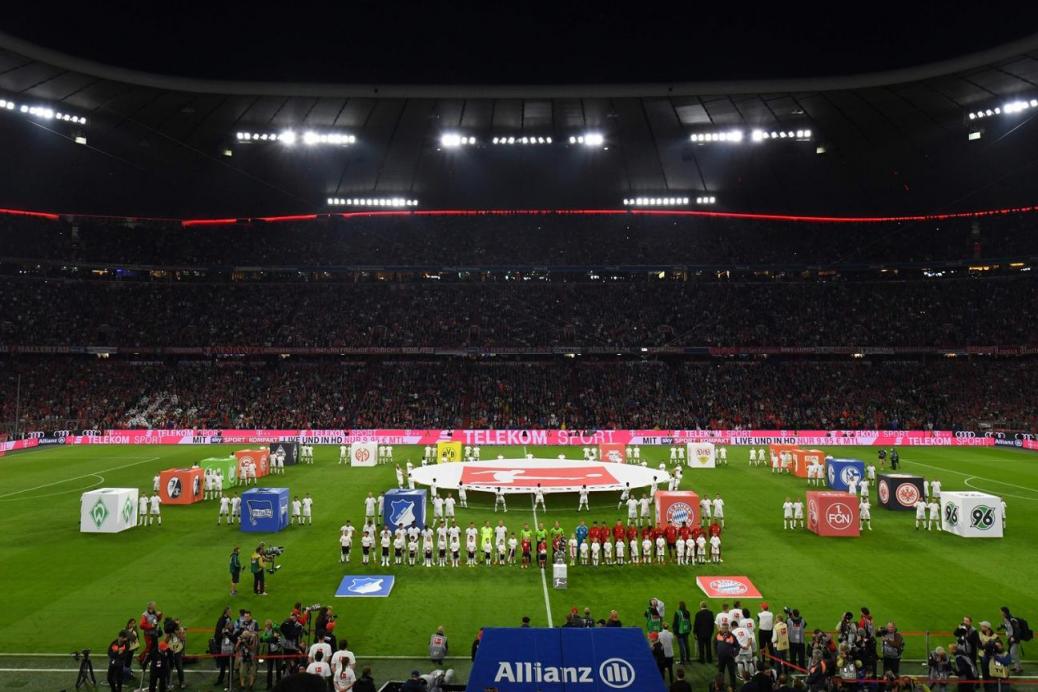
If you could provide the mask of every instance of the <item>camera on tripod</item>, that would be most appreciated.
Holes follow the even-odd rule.
[[[82,659],[86,660],[89,659],[92,650],[88,648],[87,649],[83,649],[72,652],[71,654],[77,662]]]
[[[283,554],[285,550],[284,546],[269,546],[262,553],[265,560],[269,561],[269,565],[266,570],[269,574],[273,574],[282,567],[276,564],[276,559]]]

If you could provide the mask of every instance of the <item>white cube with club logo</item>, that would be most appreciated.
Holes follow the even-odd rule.
[[[714,444],[709,442],[696,442],[687,444],[687,466],[691,468],[715,468],[715,464],[716,452]]]
[[[1003,538],[1003,521],[1001,505],[1001,498],[986,493],[971,491],[942,491],[940,495],[942,527],[944,531],[968,538],[982,537],[987,538]]]
[[[371,467],[377,464],[378,442],[355,442],[350,445],[350,458],[352,466]]]
[[[103,488],[83,493],[81,497],[81,514],[80,531],[84,533],[117,533],[137,526],[138,512],[138,488]]]

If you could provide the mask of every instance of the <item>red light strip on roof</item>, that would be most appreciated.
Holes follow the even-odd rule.
[[[15,216],[20,216],[40,218],[44,218],[50,220],[60,220],[60,215],[53,213],[24,210],[0,208],[0,214]]]
[[[373,210],[269,216],[261,217],[176,219],[165,217],[125,216],[95,214],[59,213],[0,208],[0,215],[21,216],[57,220],[64,216],[71,219],[80,218],[108,219],[129,222],[178,222],[184,227],[198,227],[243,224],[259,221],[271,223],[297,221],[310,221],[325,217],[336,217],[346,219],[362,217],[406,217],[547,216],[619,216],[627,214],[634,216],[694,217],[809,223],[883,223],[951,220],[1038,212],[1038,205],[960,212],[906,215],[872,216],[809,215],[695,210],[655,209],[491,209],[479,210],[467,209],[425,210]]]

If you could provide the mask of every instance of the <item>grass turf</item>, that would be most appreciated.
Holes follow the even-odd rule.
[[[352,565],[339,565],[338,528],[347,519],[362,524],[364,495],[395,486],[393,465],[351,469],[337,464],[337,447],[317,447],[315,464],[287,468],[286,476],[261,479],[261,485],[283,485],[314,497],[314,526],[292,527],[277,536],[243,535],[236,527],[216,526],[216,502],[163,509],[163,524],[112,535],[78,533],[79,493],[94,487],[138,487],[150,492],[153,473],[241,447],[52,447],[11,455],[0,461],[0,556],[0,589],[5,603],[0,621],[0,652],[64,652],[83,647],[102,649],[129,617],[138,617],[148,599],[190,627],[211,628],[224,605],[251,609],[259,619],[282,620],[295,601],[331,603],[340,615],[339,629],[362,660],[367,656],[422,657],[430,631],[444,624],[455,655],[466,655],[480,625],[514,626],[527,614],[538,627],[548,623],[539,569],[391,567],[398,580],[390,599],[334,599],[333,594],[343,574],[384,573],[385,568],[360,566],[359,540],[355,540]],[[806,481],[747,466],[747,448],[731,448],[728,467],[685,473],[682,487],[725,497],[724,565],[571,568],[569,590],[547,593],[552,621],[558,626],[570,608],[589,606],[597,619],[615,607],[624,624],[642,626],[646,601],[654,595],[666,601],[668,618],[681,599],[693,610],[702,597],[694,576],[705,574],[748,575],[776,611],[784,605],[800,608],[810,626],[832,629],[842,612],[868,605],[880,623],[893,618],[904,632],[948,631],[963,613],[997,622],[999,605],[1008,605],[1033,620],[1028,563],[1038,555],[1038,532],[1028,529],[1038,518],[1038,458],[1025,452],[986,448],[903,448],[903,471],[941,479],[944,490],[979,489],[1006,497],[1009,525],[1003,540],[967,540],[949,534],[914,531],[912,513],[873,509],[873,530],[856,539],[823,539],[803,531],[782,531],[781,500],[806,490]],[[253,596],[244,574],[241,595],[228,596],[227,555],[237,543],[245,552],[264,538],[286,546],[282,571],[267,579],[268,597]],[[570,532],[579,519],[616,522],[616,493],[591,496],[591,512],[576,513],[576,495],[548,495],[547,527],[557,519]],[[507,515],[493,515],[491,498],[470,491],[468,510],[458,509],[459,525],[504,517],[511,530],[533,520],[529,497],[511,497]],[[482,448],[483,458],[522,456],[525,450],[549,459],[574,448]],[[873,460],[875,449],[840,447],[837,455]],[[644,447],[642,457],[654,465],[668,456],[668,449]],[[394,445],[395,460],[419,459],[419,448]],[[909,636],[906,658],[923,656],[923,638]],[[200,632],[189,637],[189,652],[202,652],[209,635]]]

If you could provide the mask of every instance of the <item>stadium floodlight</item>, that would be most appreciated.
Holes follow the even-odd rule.
[[[711,195],[712,196],[700,196],[696,197],[695,202],[696,204],[701,206],[708,205],[712,205],[716,203],[716,197]]]
[[[623,203],[625,207],[669,207],[686,206],[690,203],[690,198],[686,196],[675,196],[657,197],[646,197],[624,198]]]
[[[731,130],[715,132],[695,133],[690,135],[690,141],[699,144],[703,144],[713,142],[736,143],[741,143],[745,135],[743,130],[739,129],[733,129]]]
[[[469,146],[474,145],[478,142],[475,136],[468,136],[453,132],[442,133],[440,140],[440,145],[444,148],[459,148],[463,146]]]
[[[604,145],[604,134],[597,132],[589,132],[582,134],[569,137],[569,144],[578,144],[590,147],[599,147]]]
[[[751,131],[750,136],[751,141],[755,143],[760,143],[771,140],[791,140],[804,142],[812,140],[813,135],[812,130],[806,128],[785,130],[774,130],[770,131],[759,128],[756,128]]]
[[[516,144],[523,145],[539,145],[552,144],[552,137],[548,136],[494,136],[491,141],[493,145],[512,145]]]
[[[280,132],[277,137],[278,141],[287,146],[293,146],[297,140],[297,135],[292,129],[287,129]]]
[[[353,198],[329,197],[327,200],[329,206],[365,207],[372,208],[390,208],[399,209],[418,206],[418,200],[413,198],[395,197],[387,198],[377,197]]]
[[[13,100],[7,99],[0,99],[0,110],[16,111],[22,114],[32,117],[47,120],[57,120],[81,125],[85,125],[88,120],[84,117],[56,110],[50,106],[37,105],[19,104]]]

